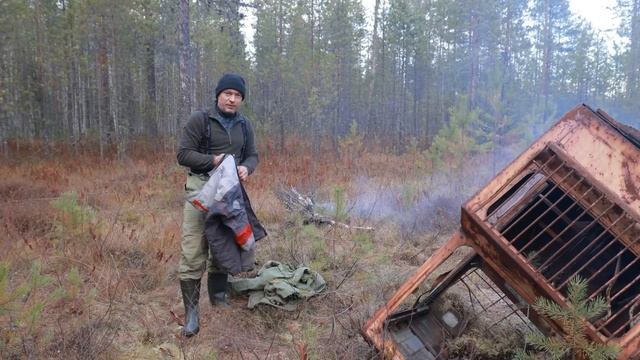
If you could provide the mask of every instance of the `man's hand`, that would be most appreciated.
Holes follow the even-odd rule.
[[[213,155],[213,163],[214,167],[217,167],[223,159],[225,154],[219,154],[217,155]]]
[[[246,181],[249,175],[248,168],[245,166],[239,165],[241,166],[237,166],[237,170],[238,174],[239,177],[242,182]]]

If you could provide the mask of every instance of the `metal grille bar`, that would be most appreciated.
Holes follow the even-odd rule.
[[[482,271],[476,268],[462,276],[459,281],[467,288],[471,304],[476,303],[484,310],[478,313],[474,312],[475,316],[479,316],[484,313],[488,313],[499,307],[508,310],[501,318],[493,322],[486,330],[496,337],[496,335],[492,330],[496,325],[504,323],[506,321],[515,320],[519,323],[526,326],[531,331],[538,331],[536,327],[531,323],[529,319],[525,317],[516,304],[511,301],[508,296],[495,286],[486,276]],[[477,292],[471,290],[476,288]],[[484,299],[479,299],[481,295]]]
[[[622,214],[617,219],[600,233],[597,238],[593,241],[586,247],[582,250],[570,261],[553,275],[548,279],[553,282],[557,277],[557,276],[564,272],[569,267],[574,264],[577,260],[584,256],[585,252],[591,250],[592,248],[604,235],[609,234],[608,231],[624,217]],[[609,241],[605,247],[599,251],[588,261],[573,273],[563,282],[558,286],[559,289],[564,288],[567,284],[570,278],[574,277],[595,259],[601,255],[605,251],[615,242]],[[631,224],[623,231],[625,232],[631,228]]]
[[[638,231],[640,224],[632,218],[618,205],[607,197],[607,193],[595,187],[566,161],[547,147],[532,162],[542,175],[545,186],[526,189],[531,196],[522,196],[522,202],[514,204],[512,213],[504,209],[506,222],[494,227],[517,252],[524,257],[530,266],[545,278],[548,284],[566,297],[568,281],[578,275],[587,280],[589,300],[601,295],[609,304],[610,310],[603,318],[593,321],[593,327],[607,338],[623,336],[640,318],[640,257],[638,253]]]

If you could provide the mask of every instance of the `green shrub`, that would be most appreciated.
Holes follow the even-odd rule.
[[[0,358],[45,358],[48,350],[54,348],[62,353],[80,355],[80,351],[90,350],[91,357],[105,350],[107,346],[94,346],[99,337],[95,331],[85,331],[80,329],[94,329],[96,323],[106,324],[105,318],[91,322],[89,309],[95,298],[95,288],[85,288],[80,273],[76,267],[69,269],[65,276],[60,278],[60,284],[54,284],[51,276],[43,274],[42,265],[39,260],[34,260],[28,275],[20,279],[20,274],[12,274],[10,266],[7,262],[0,263]],[[66,342],[59,339],[90,339],[93,343],[84,343],[74,347],[73,341]],[[56,329],[50,326],[51,317],[58,317]],[[109,330],[100,330],[104,333]]]
[[[334,189],[334,195],[335,211],[334,215],[336,221],[343,222],[347,220],[348,216],[346,208],[346,200],[345,191],[342,187],[338,186]]]
[[[353,236],[353,240],[358,246],[359,251],[359,255],[366,255],[370,253],[374,248],[374,244],[370,233],[363,232],[359,232]]]
[[[89,205],[83,205],[78,203],[78,195],[74,192],[67,192],[51,202],[51,206],[55,209],[59,211],[60,215],[58,219],[58,223],[62,228],[63,231],[69,231],[76,233],[82,230],[84,225],[92,222],[95,217],[95,212]]]
[[[10,284],[12,280],[9,263],[4,262],[0,263],[0,321],[2,321],[0,333],[0,358],[21,356],[34,357],[40,349],[44,347],[50,340],[50,334],[41,327],[41,319],[46,304],[53,299],[56,293],[49,293],[44,289],[51,281],[51,277],[42,274],[42,264],[38,261],[33,261],[29,276],[12,288]]]

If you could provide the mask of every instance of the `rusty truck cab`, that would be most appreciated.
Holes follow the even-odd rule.
[[[597,319],[585,319],[586,333],[592,341],[618,344],[621,350],[619,359],[640,359],[640,132],[619,123],[600,110],[594,111],[584,104],[570,111],[461,207],[461,228],[421,266],[372,317],[362,329],[364,337],[387,357],[397,359],[447,359],[452,343],[475,328],[473,336],[490,335],[490,339],[521,338],[528,331],[563,334],[561,325],[540,317],[531,306],[539,297],[546,297],[565,307],[568,282],[577,275],[587,280],[589,300],[602,295],[609,305],[609,312]]]

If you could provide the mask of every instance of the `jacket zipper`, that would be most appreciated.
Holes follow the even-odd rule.
[[[214,117],[212,118],[223,128],[226,133],[228,137],[228,145],[232,145],[231,130],[239,121],[235,122],[230,129],[227,129],[222,123],[222,122]]]

